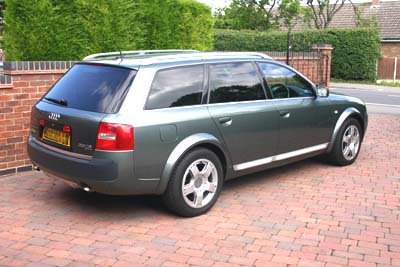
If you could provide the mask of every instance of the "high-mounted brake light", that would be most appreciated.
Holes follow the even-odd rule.
[[[134,150],[134,128],[129,125],[109,123],[100,122],[96,138],[96,149],[99,150],[115,151]]]

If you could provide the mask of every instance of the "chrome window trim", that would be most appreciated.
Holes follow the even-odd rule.
[[[259,63],[270,63],[275,64],[288,69],[294,72],[300,76],[308,82],[311,86],[316,95],[315,85],[306,77],[289,66],[268,59],[258,60],[244,58],[242,59],[223,59],[222,61],[210,62],[201,61],[199,62],[187,62],[180,64],[180,62],[174,64],[170,66],[163,66],[156,68],[154,68],[154,72],[150,86],[146,96],[146,100],[143,105],[142,111],[146,112],[170,109],[174,110],[184,108],[191,108],[200,106],[219,105],[245,103],[249,103],[265,101],[280,101],[289,100],[310,99],[314,99],[318,96],[291,97],[289,98],[270,98],[265,90],[270,90],[269,88],[265,88],[264,92],[266,93],[266,99],[243,101],[238,101],[218,103],[209,103],[210,94],[209,85],[209,76],[207,82],[207,90],[203,92],[203,97],[206,92],[207,96],[207,103],[203,103],[194,105],[190,105],[177,107],[170,107],[151,109],[146,109],[146,106],[151,89],[151,87],[158,72],[165,70],[184,67],[189,67],[199,65],[204,65],[204,78],[209,72],[209,65],[227,64],[234,63],[248,63],[255,64],[256,70],[263,79],[264,77],[262,72],[259,68]],[[204,83],[203,86],[206,86]]]
[[[94,157],[87,155],[85,155],[68,151],[63,150],[46,144],[34,138],[31,139],[37,144],[44,147],[49,150],[62,154],[73,157],[86,160],[90,160]]]
[[[255,100],[245,101],[231,102],[217,103],[207,104],[207,106],[213,105],[224,105],[229,104],[229,105],[233,104],[250,103],[258,102],[262,102],[267,101],[265,102],[277,101],[292,100],[309,99],[315,99],[315,97],[295,97],[291,98],[283,98],[269,99]]]
[[[289,152],[264,158],[256,160],[238,164],[233,166],[234,171],[239,171],[259,166],[269,164],[273,162],[279,161],[290,158],[322,150],[327,148],[329,144],[330,143],[324,143],[322,144],[321,144],[305,148]]]
[[[208,105],[206,104],[197,104],[195,105],[191,105],[175,107],[169,107],[154,109],[143,109],[144,112],[152,112],[157,111],[168,110],[185,109],[190,108],[203,107]]]
[[[254,103],[276,101],[283,101],[309,99],[314,99],[317,97],[309,96],[307,97],[302,97],[282,98],[271,99],[253,100],[245,101],[229,102],[219,103],[203,104],[191,105],[189,106],[173,107],[162,108],[149,110],[144,109],[143,111],[148,112],[162,110],[173,110],[185,108],[190,108],[204,106],[209,107],[207,106],[224,105],[243,104],[250,103]]]

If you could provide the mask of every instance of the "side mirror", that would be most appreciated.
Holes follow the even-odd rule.
[[[328,97],[329,95],[329,89],[324,87],[321,87],[317,86],[317,95],[320,97]]]

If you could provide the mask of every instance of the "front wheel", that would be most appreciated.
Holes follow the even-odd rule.
[[[343,166],[352,164],[356,159],[359,153],[361,145],[362,136],[362,132],[360,124],[356,119],[350,118],[343,124],[339,131],[332,150],[328,155],[331,162],[336,165]]]
[[[172,211],[177,214],[186,217],[191,217],[200,215],[208,211],[215,203],[221,191],[223,182],[223,174],[221,160],[210,150],[201,148],[191,151],[182,158],[177,165],[171,177],[166,191],[163,196],[165,205]]]

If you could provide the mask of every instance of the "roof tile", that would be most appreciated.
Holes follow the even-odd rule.
[[[371,3],[363,3],[353,4],[359,9],[362,18],[369,19],[376,17],[380,31],[380,35],[382,39],[400,39],[400,1],[381,1],[379,5],[375,6],[371,6]],[[336,14],[333,18],[328,28],[352,28],[356,27],[356,23],[357,21],[355,12],[353,6],[350,4],[345,4]],[[299,31],[307,27],[303,24],[299,23],[294,27],[294,31]],[[311,28],[315,28],[312,22]]]

